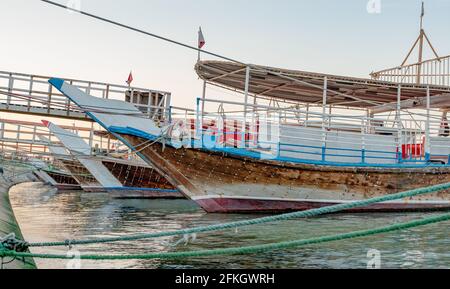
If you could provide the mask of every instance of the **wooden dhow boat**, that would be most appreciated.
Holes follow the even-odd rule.
[[[65,95],[91,117],[154,167],[181,192],[209,212],[225,213],[236,212],[277,212],[295,210],[303,210],[375,197],[421,187],[450,182],[450,131],[447,114],[450,109],[450,56],[439,57],[423,28],[424,9],[422,10],[419,36],[401,66],[372,73],[370,79],[330,75],[247,64],[208,52],[227,61],[200,61],[201,51],[195,68],[203,83],[203,96],[197,99],[196,111],[163,106],[165,113],[161,119],[149,119],[133,105],[118,101],[94,98],[60,79],[51,79],[50,83]],[[450,209],[450,191],[392,202],[379,203],[354,211],[405,211]],[[208,84],[243,95],[243,101],[237,102],[206,97]],[[423,60],[424,47],[428,44],[435,55],[435,59]],[[406,64],[415,48],[419,51],[418,63]]]
[[[49,130],[61,143],[64,147],[59,147],[50,143],[46,138],[39,136],[43,141],[49,143],[49,147],[55,158],[59,159],[64,165],[82,185],[83,190],[90,192],[109,192],[113,197],[126,199],[147,198],[156,199],[160,198],[169,199],[176,199],[185,197],[177,191],[151,167],[139,160],[131,160],[93,154],[91,146],[75,133],[62,128],[51,122],[43,120],[44,124]]]
[[[167,119],[161,124],[147,118],[132,105],[119,101],[94,98],[60,79],[51,79],[50,83],[59,90],[97,122],[112,133],[154,167],[181,192],[208,212],[221,213],[277,212],[309,209],[390,194],[421,187],[450,182],[450,141],[446,113],[450,107],[450,87],[446,85],[407,83],[345,77],[218,61],[200,61],[195,68],[205,84],[215,85],[242,92],[245,97],[244,103],[207,99],[204,94],[197,102],[197,110],[193,113],[176,113],[173,107],[169,108]],[[447,191],[398,201],[377,204],[354,210],[359,212],[386,211],[450,210],[450,195]],[[207,112],[213,104],[217,107]]]

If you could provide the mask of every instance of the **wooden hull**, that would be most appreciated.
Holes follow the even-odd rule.
[[[185,198],[183,194],[179,193],[178,191],[166,190],[161,190],[157,189],[153,190],[144,188],[137,188],[139,187],[131,188],[115,188],[93,187],[83,187],[83,191],[89,193],[106,193],[110,194],[113,198],[122,199],[176,199]]]
[[[287,212],[308,210],[340,204],[339,202],[315,201],[285,200],[242,199],[237,198],[208,198],[204,199],[197,199],[196,202],[207,211],[217,213],[270,213]],[[389,203],[379,204],[348,210],[345,212],[356,213],[379,212],[398,212],[439,211],[448,210],[450,209],[450,205],[440,204],[411,204]]]
[[[153,166],[182,193],[199,204],[206,212],[217,213],[281,212],[303,210],[375,197],[427,186],[450,182],[450,167],[402,168],[350,167],[337,167],[259,160],[195,149],[177,149],[167,146],[163,149],[161,144],[156,143],[141,152],[148,162]],[[411,199],[379,204],[352,211],[363,212],[384,211],[388,212],[399,211],[450,210],[450,192],[446,191],[422,196]],[[143,143],[145,139],[128,135],[121,135],[133,146]]]
[[[59,192],[74,191],[82,190],[81,186],[78,183],[71,175],[63,173],[56,172],[42,171],[35,171],[34,173],[40,180],[53,186],[56,187]]]
[[[57,188],[58,192],[63,192],[78,191],[82,190],[81,186],[72,184],[63,184],[59,183],[54,186]]]
[[[152,169],[126,165],[120,163],[106,162],[103,163],[111,173],[124,187],[119,189],[103,187],[96,179],[79,161],[62,161],[64,165],[75,177],[82,186],[75,187],[88,193],[110,193],[114,198],[131,199],[172,199],[185,198],[180,192],[166,192],[175,188]],[[62,191],[67,191],[67,188],[62,189]]]
[[[138,188],[131,190],[113,190],[109,191],[109,192],[113,198],[122,199],[185,199],[184,195],[176,191],[172,192],[166,191],[158,191],[140,190]]]

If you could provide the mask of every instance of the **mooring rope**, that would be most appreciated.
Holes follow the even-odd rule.
[[[225,230],[254,225],[299,218],[305,218],[344,211],[360,207],[365,207],[377,203],[407,198],[446,190],[450,189],[450,183],[447,183],[428,187],[416,189],[400,193],[358,201],[321,208],[285,214],[228,223],[198,227],[172,231],[152,233],[132,235],[117,237],[79,240],[67,240],[63,242],[50,242],[30,243],[29,247],[47,247],[66,246],[69,242],[73,245],[82,245],[128,241],[174,236]]]
[[[386,233],[408,229],[436,223],[444,222],[450,220],[450,214],[446,214],[438,216],[425,218],[418,220],[381,227],[373,229],[356,231],[348,233],[339,234],[306,239],[250,246],[196,251],[191,251],[160,253],[137,254],[115,255],[82,255],[78,258],[82,260],[134,260],[157,259],[179,259],[195,257],[203,257],[221,255],[237,255],[263,253],[270,251],[284,249],[291,249],[303,246],[359,238]],[[43,254],[21,253],[13,251],[4,251],[0,250],[0,257],[14,257],[48,259],[73,259],[73,257],[67,255],[51,254]]]
[[[19,252],[24,252],[28,250],[28,243],[24,241],[17,239],[15,233],[12,233],[0,238],[0,250],[9,250]]]

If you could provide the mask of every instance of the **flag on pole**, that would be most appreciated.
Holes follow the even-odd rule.
[[[422,6],[421,17],[424,17],[425,15],[425,9],[424,2],[422,2]]]
[[[198,48],[201,49],[206,43],[201,27],[199,28],[198,37]]]
[[[129,86],[130,86],[134,79],[133,78],[132,72],[131,71],[126,82]]]

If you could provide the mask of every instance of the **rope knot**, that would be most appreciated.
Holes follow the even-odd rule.
[[[72,240],[70,240],[68,239],[64,241],[65,245],[65,247],[69,247],[67,248],[72,249]]]
[[[29,243],[25,241],[17,239],[14,233],[12,233],[0,238],[0,256],[4,257],[5,252],[8,251],[14,251],[20,253],[27,252],[29,247]]]

